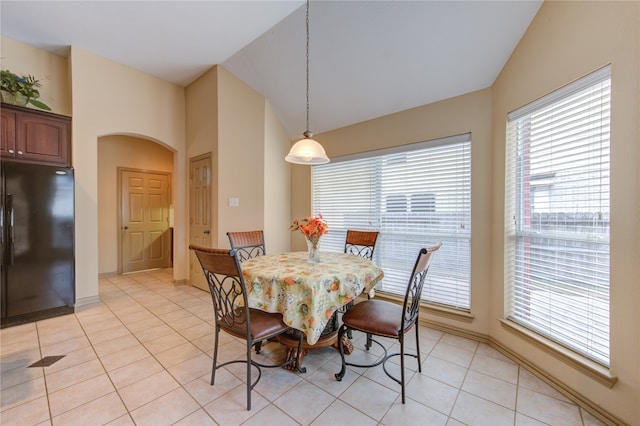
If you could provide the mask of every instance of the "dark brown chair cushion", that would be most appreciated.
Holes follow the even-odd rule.
[[[269,313],[259,310],[250,308],[251,329],[250,333],[252,340],[256,341],[265,339],[281,333],[290,327],[282,321],[282,314],[278,313]],[[240,308],[236,311],[239,315],[233,319],[228,316],[225,320],[220,322],[220,327],[231,334],[237,337],[246,338],[246,314],[244,308]],[[228,325],[235,320],[235,324],[232,328]]]
[[[368,332],[397,339],[401,332],[402,306],[389,302],[378,300],[367,300],[352,307],[343,315],[342,320],[348,327],[359,330],[363,332]]]

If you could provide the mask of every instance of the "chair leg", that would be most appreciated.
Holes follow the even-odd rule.
[[[347,312],[350,308],[354,306],[355,302],[353,300],[349,302],[341,308],[341,311],[343,314]],[[347,331],[347,336],[349,340],[352,340],[353,336],[352,335],[352,330],[350,329],[348,330]]]
[[[421,372],[421,356],[419,338],[418,323],[417,319],[415,323],[416,341],[416,352],[418,363],[418,371]]]
[[[404,339],[402,334],[400,337],[400,350],[401,372],[401,386],[402,404],[405,404],[405,370],[404,343]]]
[[[215,376],[217,364],[218,346],[220,329],[216,326],[214,349],[213,362],[211,380],[211,385],[214,385],[215,380]]]
[[[372,344],[372,337],[371,333],[367,333],[366,338],[366,342],[365,347],[368,351],[371,348]],[[371,298],[370,294],[367,294],[367,300],[370,300]],[[371,255],[372,257],[372,252]],[[371,258],[370,259],[371,261]]]
[[[335,377],[337,381],[341,381],[344,376],[346,372],[346,363],[344,350],[343,339],[344,334],[347,328],[344,324],[339,328],[338,339],[338,348],[341,358],[341,370],[337,373],[335,373]]]
[[[260,354],[261,349],[262,345],[262,341],[261,341],[254,344],[256,354]]]
[[[251,360],[251,356],[252,344],[251,339],[247,340],[246,352],[246,362],[247,370],[246,374],[247,374],[246,380],[247,394],[247,411],[251,411],[251,392],[252,388],[251,373],[251,366],[252,368]]]

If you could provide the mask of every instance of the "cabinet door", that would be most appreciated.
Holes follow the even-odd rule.
[[[70,123],[68,119],[16,112],[16,159],[28,161],[33,161],[56,164],[70,165],[69,147]]]
[[[14,150],[15,146],[15,112],[4,108],[1,109],[0,134],[0,157],[13,157],[15,154]]]

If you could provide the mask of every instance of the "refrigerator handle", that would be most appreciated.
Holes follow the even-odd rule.
[[[8,218],[7,222],[8,230],[8,246],[7,255],[8,253],[7,265],[10,265],[14,263],[14,219],[13,198],[13,194],[7,194],[7,214]]]

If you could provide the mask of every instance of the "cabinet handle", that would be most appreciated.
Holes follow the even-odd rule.
[[[23,155],[23,152],[19,150],[17,153],[19,154],[17,155]]]
[[[9,149],[9,151],[7,151],[11,154],[14,154],[14,150],[13,149]]]

